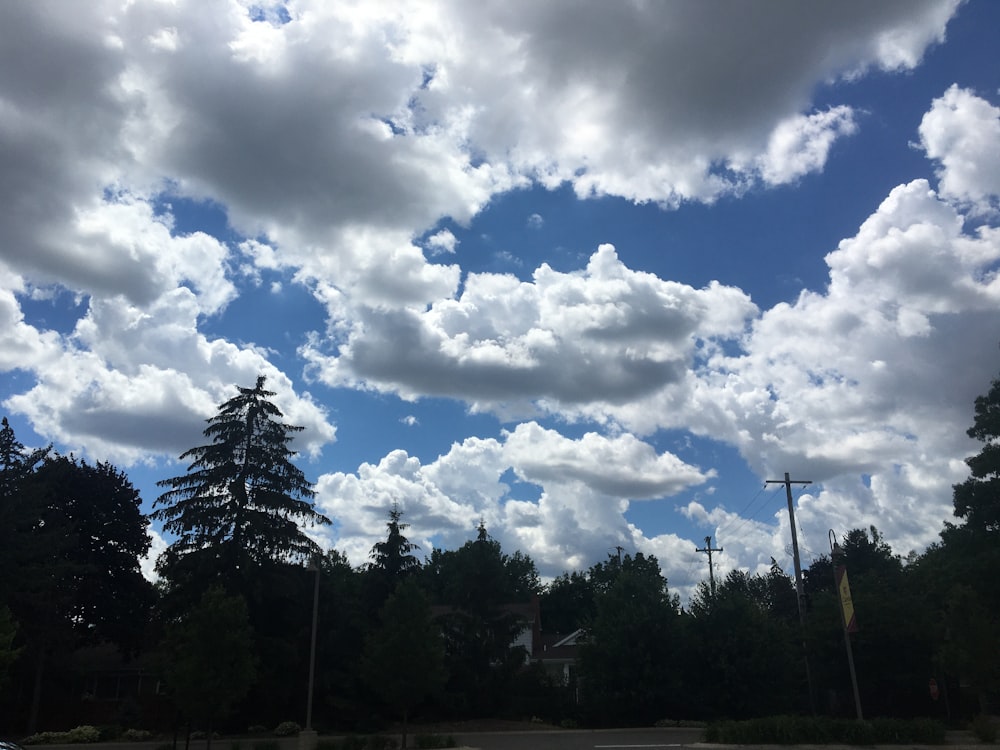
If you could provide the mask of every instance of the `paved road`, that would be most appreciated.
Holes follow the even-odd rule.
[[[644,728],[638,729],[541,731],[527,732],[497,732],[454,735],[459,745],[484,750],[617,750],[649,748],[675,748],[700,742],[704,730],[697,728]]]

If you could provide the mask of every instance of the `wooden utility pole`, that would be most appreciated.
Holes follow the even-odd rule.
[[[800,620],[804,623],[804,594],[797,534],[791,485],[795,484],[810,485],[812,480],[791,480],[788,472],[785,472],[783,480],[766,480],[766,484],[784,484],[786,489],[787,503],[790,521],[796,590]]]
[[[815,702],[805,636],[804,591],[798,545],[791,484],[811,485],[811,480],[792,480],[789,473],[785,471],[783,480],[766,480],[766,484],[784,484],[786,491],[787,503],[790,521],[798,611],[802,636],[802,643],[804,660],[812,713],[816,714]]]
[[[708,557],[710,580],[710,589],[713,596],[715,595],[715,588],[714,573],[712,559],[713,552],[724,552],[723,548],[713,549],[711,545],[711,536],[706,536],[705,539],[706,548],[696,548],[696,552],[707,553]]]

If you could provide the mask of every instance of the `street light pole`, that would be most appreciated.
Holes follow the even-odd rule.
[[[306,715],[306,722],[304,730],[300,734],[299,746],[301,750],[313,750],[317,743],[317,734],[312,727],[312,717],[314,686],[318,616],[318,606],[321,565],[318,556],[309,561],[308,569],[315,571],[310,649],[308,681]]]

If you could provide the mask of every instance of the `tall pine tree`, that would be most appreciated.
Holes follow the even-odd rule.
[[[321,553],[319,547],[302,531],[301,524],[319,525],[331,522],[313,507],[314,491],[302,472],[291,462],[294,455],[290,445],[295,434],[304,428],[283,423],[281,411],[269,400],[275,393],[265,389],[265,377],[259,376],[254,388],[238,387],[238,394],[221,405],[203,432],[212,442],[190,449],[179,458],[192,460],[186,474],[159,482],[160,486],[170,488],[158,498],[153,518],[162,522],[165,530],[177,537],[157,563],[161,573],[175,585],[191,578],[245,577],[255,568],[268,563],[301,562]]]

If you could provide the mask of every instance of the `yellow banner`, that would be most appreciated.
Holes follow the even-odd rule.
[[[848,632],[856,632],[858,628],[856,622],[854,609],[846,569],[844,566],[838,566],[836,570],[836,576],[844,623]]]

